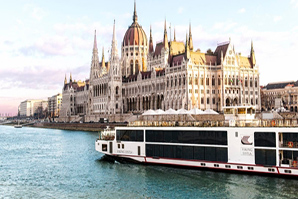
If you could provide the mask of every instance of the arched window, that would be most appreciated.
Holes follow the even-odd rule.
[[[119,89],[118,85],[116,88],[116,95],[118,95]]]
[[[130,74],[133,74],[133,60],[131,60],[130,65],[130,71],[131,69]]]
[[[137,59],[135,62],[135,74],[138,74],[139,72],[139,64]]]

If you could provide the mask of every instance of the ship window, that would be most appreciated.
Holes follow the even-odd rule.
[[[235,132],[235,137],[238,137],[238,132]]]
[[[269,166],[275,166],[276,164],[276,151],[274,150],[257,149],[255,149],[255,150],[255,164]]]
[[[120,149],[120,144],[118,144],[118,148]]]
[[[291,170],[284,170],[286,174],[287,173],[291,173]]]
[[[219,167],[219,164],[214,164],[214,167]]]
[[[107,151],[107,144],[102,144],[102,151]]]
[[[231,166],[229,165],[225,165],[225,168],[231,168]]]
[[[149,142],[157,142],[178,143],[189,143],[200,144],[221,145],[227,145],[227,132],[225,131],[177,131],[179,130],[173,131],[172,131],[150,130],[146,130],[146,141]]]
[[[201,160],[214,161],[223,162],[227,162],[228,158],[227,152],[227,148],[211,147],[200,147],[172,145],[162,145],[146,144],[146,156],[149,157],[157,157],[170,158],[179,159],[194,160],[192,159]]]
[[[243,169],[243,167],[241,166],[237,166],[237,169]]]
[[[138,141],[142,142],[144,141],[143,136],[143,130],[117,130],[116,133],[117,137],[117,141]]]
[[[122,144],[122,149],[124,149],[124,144]]]
[[[201,166],[206,166],[206,164],[205,163],[201,163]]]
[[[275,134],[274,132],[255,132],[254,135],[255,146],[268,147],[276,147],[276,143]]]
[[[254,167],[248,167],[248,170],[254,170]]]

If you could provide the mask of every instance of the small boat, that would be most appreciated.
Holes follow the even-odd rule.
[[[17,125],[14,125],[14,128],[22,128],[22,124],[21,126],[19,120]]]

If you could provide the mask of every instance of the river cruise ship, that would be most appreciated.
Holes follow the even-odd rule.
[[[139,163],[178,166],[198,168],[212,169],[260,174],[268,174],[273,175],[298,177],[298,171],[297,163],[298,157],[298,127],[281,127],[277,121],[267,123],[266,126],[263,122],[253,126],[251,122],[241,126],[234,123],[233,127],[226,125],[218,126],[212,125],[204,126],[189,125],[185,126],[177,125],[177,122],[171,126],[167,126],[163,123],[160,125],[149,125],[139,126],[117,127],[113,130],[107,130],[101,133],[100,138],[95,141],[96,150],[104,154],[107,158],[119,161],[131,161]]]

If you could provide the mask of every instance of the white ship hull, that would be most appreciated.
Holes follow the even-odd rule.
[[[298,177],[297,159],[298,153],[298,141],[296,135],[298,139],[298,128],[241,128],[219,127],[125,127],[120,128],[116,128],[116,132],[126,131],[128,130],[132,131],[143,132],[143,139],[136,141],[124,140],[118,135],[112,140],[96,140],[96,150],[117,160],[127,160],[140,163],[149,164],[178,166],[219,170],[251,173],[256,174],[265,174],[281,176],[287,176]],[[182,134],[186,132],[202,132],[206,133],[219,132],[223,133],[223,142],[219,144],[212,143],[211,139],[207,139],[203,145],[200,141],[193,141],[193,143],[177,143],[179,140],[167,142],[164,140],[158,141],[159,138],[153,138],[156,140],[147,141],[150,137],[146,133],[151,130],[151,134],[165,132],[171,136],[169,133],[177,131]],[[203,148],[205,151],[205,156],[201,160],[198,154]],[[187,142],[192,141],[184,137],[180,137]],[[270,142],[266,141],[271,135]],[[287,140],[285,144],[285,139],[294,139],[289,141]],[[215,160],[211,161],[213,155]],[[176,156],[172,158],[168,156]],[[262,146],[267,144],[269,146]]]

